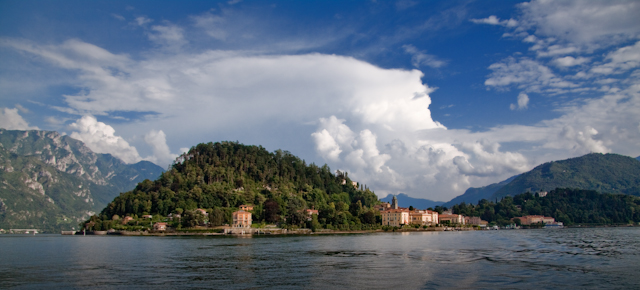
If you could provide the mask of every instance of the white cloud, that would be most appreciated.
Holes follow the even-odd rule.
[[[640,41],[633,45],[620,48],[615,51],[611,52],[606,56],[605,60],[608,61],[605,64],[594,66],[591,70],[592,73],[601,74],[617,74],[622,73],[635,68],[640,67]]]
[[[121,137],[115,135],[115,129],[112,127],[102,122],[98,122],[96,118],[92,116],[85,116],[73,123],[69,126],[75,131],[70,134],[70,137],[81,141],[94,152],[99,153],[107,153],[119,158],[127,163],[135,163],[141,160],[141,159],[135,147],[130,146],[128,142]]]
[[[152,130],[143,136],[145,141],[152,149],[153,155],[145,158],[144,159],[157,164],[169,164],[177,158],[179,154],[172,154],[166,142],[166,137],[165,133],[161,130]]]
[[[140,16],[135,18],[135,23],[140,26],[143,26],[147,24],[152,22],[153,20],[148,18],[144,16]]]
[[[339,160],[339,156],[342,151],[339,145],[327,130],[323,128],[323,130],[311,134],[315,141],[317,150],[322,156],[324,158],[330,161],[334,161],[335,162]]]
[[[510,107],[511,110],[516,110],[516,109],[520,110],[525,109],[528,107],[529,99],[528,95],[524,93],[520,93],[517,98],[517,105],[515,104],[511,104]]]
[[[415,46],[411,45],[403,45],[403,49],[404,49],[406,53],[412,55],[412,65],[417,68],[423,66],[428,66],[434,68],[438,68],[446,65],[446,62],[438,59],[437,57],[433,55],[427,54],[423,51],[419,51]]]
[[[216,15],[209,13],[204,13],[206,14],[191,17],[194,22],[195,26],[200,28],[204,30],[206,34],[215,39],[223,41],[227,40],[227,33],[224,27],[226,21],[224,17]]]
[[[149,39],[154,42],[160,45],[171,48],[178,48],[187,43],[183,35],[183,29],[175,25],[169,24],[165,25],[156,25],[151,27],[151,33],[149,33]]]
[[[578,85],[565,80],[561,77],[555,74],[552,70],[536,61],[526,58],[517,59],[513,57],[509,57],[500,62],[492,64],[489,68],[493,71],[485,82],[486,86],[502,89],[507,89],[513,85],[528,92],[540,92],[559,93],[566,92],[566,89],[577,87]]]
[[[338,108],[357,116],[363,123],[382,124],[392,130],[415,130],[444,127],[431,119],[428,107],[431,101],[427,94],[433,90],[420,82],[421,71],[385,70],[352,58],[332,55],[313,54],[286,56],[256,56],[223,51],[208,51],[198,54],[159,55],[155,58],[136,62],[124,56],[114,55],[89,44],[72,41],[59,46],[28,46],[17,43],[10,44],[17,49],[33,53],[61,67],[78,70],[77,87],[88,88],[76,94],[65,95],[66,103],[77,112],[98,115],[116,111],[126,111],[157,112],[163,117],[175,115],[189,117],[214,115],[215,119],[224,120],[232,117],[224,107],[230,103],[240,104],[253,113],[246,116],[247,120],[256,120],[265,118],[296,119],[309,116],[307,112],[315,111],[315,119],[326,115]],[[280,113],[280,104],[285,104],[292,109],[284,115]],[[198,107],[188,106],[198,102]]]
[[[19,104],[16,104],[15,107],[17,109],[21,112],[24,113],[29,113],[30,111],[26,108]]]
[[[568,44],[574,44],[586,49],[593,49],[617,44],[640,36],[640,17],[640,3],[636,1],[554,1],[540,0],[518,4],[523,14],[520,20],[520,30],[534,30],[536,35],[556,39],[561,45]]]
[[[112,12],[111,16],[118,20],[123,21],[126,19],[121,15],[113,13]]]
[[[556,66],[561,67],[570,67],[579,65],[584,64],[590,61],[590,58],[583,57],[579,57],[575,58],[570,56],[566,56],[566,57],[557,58],[553,60],[553,62]]]
[[[39,128],[34,126],[29,126],[28,122],[22,118],[18,111],[20,109],[17,107],[12,109],[6,108],[1,108],[0,113],[0,127],[9,130],[36,130]]]
[[[488,17],[483,19],[471,19],[472,22],[479,24],[499,25],[507,27],[514,27],[518,25],[518,21],[511,19],[505,20],[501,20],[494,15],[492,15]]]
[[[363,130],[357,135],[346,125],[342,123],[346,120],[339,120],[334,115],[327,119],[323,118],[320,119],[320,128],[315,133],[311,134],[314,139],[318,153],[328,161],[337,162],[341,161],[340,154],[344,152],[344,158],[351,167],[376,173],[382,172],[381,168],[390,157],[385,154],[380,154],[376,144],[377,136],[368,129]]]

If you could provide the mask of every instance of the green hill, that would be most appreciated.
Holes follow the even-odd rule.
[[[230,213],[243,204],[254,204],[253,217],[254,222],[285,222],[292,225],[304,226],[308,219],[302,210],[316,208],[319,212],[318,220],[308,226],[345,229],[360,229],[376,223],[376,211],[371,207],[379,202],[377,196],[363,185],[354,186],[346,173],[338,172],[335,176],[326,164],[320,167],[314,164],[307,165],[305,161],[285,151],[278,150],[272,153],[259,146],[249,146],[233,142],[198,144],[178,158],[171,168],[154,181],[146,180],[138,184],[134,190],[123,193],[117,197],[98,215],[91,218],[95,229],[108,229],[121,225],[114,218],[129,216],[133,217],[148,214],[159,217],[165,217],[172,213],[184,213],[180,223],[172,226],[192,226],[190,219],[197,216],[197,208],[209,210],[209,225],[218,225],[231,222]]]
[[[163,170],[155,164],[145,161],[134,164],[128,164],[108,154],[95,154],[81,142],[67,136],[61,136],[58,132],[8,130],[0,129],[0,228],[34,228],[50,232],[77,227],[78,223],[100,210],[119,193],[134,188],[137,183],[148,178],[156,178]]]
[[[565,160],[549,162],[538,166],[528,172],[521,174],[512,181],[502,187],[493,194],[492,199],[515,195],[526,192],[548,191],[558,188],[573,188],[610,193],[616,193],[640,196],[640,163],[633,158],[616,154],[608,154],[593,153],[578,157]]]

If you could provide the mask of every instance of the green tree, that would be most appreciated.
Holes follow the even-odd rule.
[[[188,227],[188,228],[197,226],[198,225],[203,224],[205,220],[205,216],[200,211],[196,210],[188,210],[184,212],[184,213],[181,220],[183,228],[184,227]]]

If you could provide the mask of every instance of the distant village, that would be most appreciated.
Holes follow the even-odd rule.
[[[384,202],[374,208],[380,210],[383,225],[397,227],[401,227],[405,225],[432,226],[442,225],[453,226],[475,226],[482,229],[486,229],[489,223],[477,217],[464,216],[459,214],[454,214],[451,209],[447,210],[440,214],[436,211],[432,210],[422,210],[410,208],[399,207],[396,196],[393,196],[391,204]],[[561,227],[564,225],[560,222],[556,222],[554,218],[535,215],[526,216],[513,218],[512,220],[519,219],[521,225],[527,226],[537,224],[543,225],[546,227]],[[518,227],[515,222],[508,228],[514,228]],[[497,229],[496,225],[493,229]]]

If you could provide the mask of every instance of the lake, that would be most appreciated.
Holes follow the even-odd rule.
[[[289,289],[366,288],[434,289],[503,288],[534,289],[599,288],[640,289],[640,227],[620,227],[616,228],[586,228],[449,232],[390,233],[298,236],[248,236],[134,237],[120,236],[0,235],[0,288],[143,288],[219,288],[232,289],[265,288]]]

